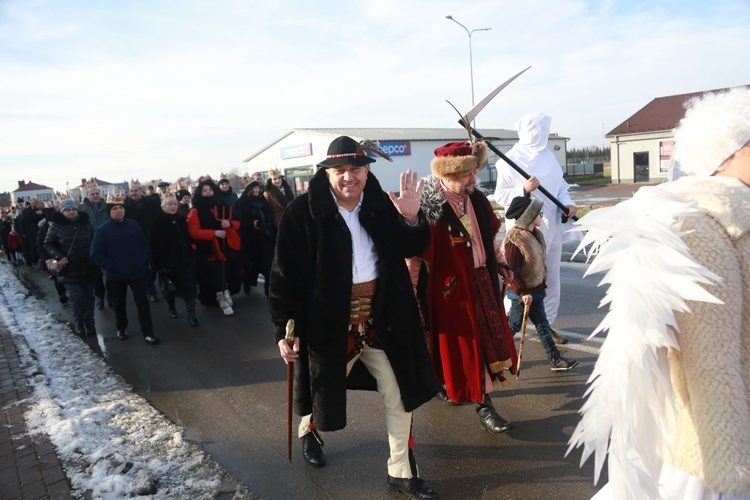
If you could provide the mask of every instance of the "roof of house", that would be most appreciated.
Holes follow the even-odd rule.
[[[453,141],[468,138],[466,130],[461,128],[301,128],[293,129],[276,139],[242,161],[248,162],[264,151],[270,148],[295,132],[304,133],[316,133],[333,137],[345,135],[355,138],[363,138],[381,141]],[[480,129],[484,137],[515,141],[519,139],[516,130],[501,129]],[[556,139],[567,139],[567,138],[553,134],[549,134]]]
[[[33,191],[44,190],[52,190],[52,188],[29,181],[30,182],[19,181],[19,187],[13,191],[14,193],[19,192]]]
[[[72,189],[77,189],[85,187],[87,183],[92,182],[97,186],[106,186],[120,184],[118,183],[114,183],[103,180],[96,177],[92,177],[92,178],[83,182],[77,186],[76,186]]]
[[[708,93],[726,91],[730,88],[723,88],[655,98],[649,103],[616,127],[605,136],[610,136],[651,132],[673,130],[685,114],[685,103],[691,99]]]

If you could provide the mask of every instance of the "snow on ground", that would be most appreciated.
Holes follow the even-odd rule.
[[[20,284],[10,264],[0,265],[0,317],[12,334],[33,392],[33,400],[25,416],[30,434],[47,434],[59,455],[77,497],[111,499],[126,496],[145,495],[155,498],[177,498],[204,499],[220,497],[251,498],[247,491],[197,446],[184,441],[182,430],[153,408],[146,400],[139,396],[96,354],[64,324],[55,319],[44,303],[33,296]]]

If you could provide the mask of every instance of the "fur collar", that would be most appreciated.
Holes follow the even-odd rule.
[[[421,208],[427,219],[430,224],[434,224],[441,219],[443,212],[443,207],[447,200],[440,185],[440,179],[435,176],[424,177],[424,187],[421,195],[420,202]]]
[[[79,224],[83,225],[89,222],[89,218],[88,214],[84,212],[79,210],[77,218],[73,220],[71,220],[66,217],[59,211],[53,213],[49,221],[62,226],[72,225],[75,224]]]

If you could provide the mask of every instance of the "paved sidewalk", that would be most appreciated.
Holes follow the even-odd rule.
[[[0,499],[5,500],[23,499],[27,500],[47,498],[54,499],[71,499],[70,485],[53,446],[46,437],[32,437],[28,435],[24,417],[31,391],[22,368],[17,348],[9,331],[5,325],[0,322]]]

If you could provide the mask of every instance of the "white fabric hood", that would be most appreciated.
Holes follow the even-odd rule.
[[[542,150],[546,149],[551,126],[551,118],[539,112],[534,112],[525,115],[516,123],[515,127],[519,136],[519,141],[515,147],[519,149],[524,150],[530,154],[537,154]]]

